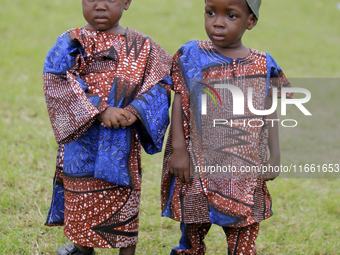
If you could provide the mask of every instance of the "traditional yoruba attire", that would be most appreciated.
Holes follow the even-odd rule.
[[[275,61],[269,54],[252,49],[246,58],[234,60],[221,54],[215,49],[210,41],[191,41],[186,44],[174,55],[171,75],[174,86],[174,91],[181,94],[183,115],[184,131],[187,148],[193,165],[202,164],[202,156],[196,146],[203,136],[215,141],[210,143],[211,151],[222,153],[225,157],[221,163],[238,166],[260,166],[266,163],[268,143],[268,124],[261,127],[251,127],[247,125],[242,125],[231,127],[227,125],[218,127],[224,129],[225,137],[216,137],[215,132],[205,133],[195,129],[193,123],[203,123],[203,118],[211,118],[211,123],[214,115],[213,109],[207,116],[202,116],[197,112],[193,112],[194,108],[190,107],[190,94],[192,82],[196,80],[209,79],[220,80],[221,84],[232,82],[239,87],[247,99],[247,88],[252,85],[253,89],[252,101],[255,109],[264,109],[267,96],[271,93],[274,86],[278,88],[278,95],[282,87],[291,85]],[[183,185],[179,179],[170,174],[169,170],[172,157],[171,132],[170,130],[165,152],[163,169],[161,193],[162,215],[181,222],[182,237],[180,241],[180,245],[172,250],[172,254],[204,254],[205,248],[203,240],[212,223],[222,226],[227,236],[229,252],[233,254],[252,254],[256,252],[255,243],[258,231],[259,223],[272,215],[272,201],[265,182],[262,178],[191,178],[191,185]],[[247,106],[243,117],[235,116],[230,110],[226,119],[240,122],[245,119],[250,120],[258,117],[250,112]],[[223,103],[232,102],[231,93],[220,94]],[[213,108],[208,102],[209,110]],[[279,78],[274,80],[269,78]]]
[[[55,137],[59,145],[52,201],[46,224],[47,226],[64,225],[64,233],[71,241],[82,246],[108,248],[128,247],[136,244],[138,240],[138,217],[141,191],[141,144],[147,153],[153,154],[161,151],[163,140],[168,123],[169,92],[167,74],[170,68],[171,55],[148,37],[128,27],[125,35],[113,34],[81,28],[75,28],[62,34],[48,54],[44,66],[44,89],[48,111]],[[95,116],[105,110],[108,106],[123,108],[135,114],[138,119],[132,126],[117,130],[105,128],[95,121]]]

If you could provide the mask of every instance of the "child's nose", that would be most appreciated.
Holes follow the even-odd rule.
[[[105,10],[107,9],[106,2],[105,0],[103,1],[96,1],[96,4],[95,9],[100,11],[101,10]]]
[[[213,24],[215,28],[216,27],[224,28],[225,26],[224,18],[218,15],[217,14]]]

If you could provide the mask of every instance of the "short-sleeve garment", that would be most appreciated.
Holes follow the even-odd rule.
[[[233,80],[233,84],[242,90],[246,98],[249,85],[253,87],[253,105],[255,109],[265,109],[266,98],[272,95],[273,86],[277,88],[279,98],[281,88],[291,86],[281,69],[272,57],[267,53],[252,49],[245,58],[234,60],[218,53],[210,41],[191,41],[186,44],[174,55],[171,76],[175,92],[181,93],[183,116],[184,130],[187,147],[194,165],[202,159],[201,155],[196,151],[195,145],[203,134],[209,139],[216,139],[212,143],[216,149],[228,155],[223,163],[236,166],[260,166],[266,163],[268,144],[268,126],[251,127],[246,125],[227,129],[226,134],[227,139],[217,139],[220,137],[214,137],[214,132],[202,134],[191,123],[201,123],[203,117],[193,112],[190,104],[191,82],[196,79],[201,80],[209,79],[220,80],[222,84]],[[180,181],[168,172],[172,158],[171,133],[170,132],[164,157],[162,184],[162,205],[163,215],[185,223],[211,222],[223,226],[244,226],[259,222],[271,216],[271,199],[265,183],[262,178],[195,178],[191,179],[191,185],[182,185]],[[254,117],[247,107],[244,107],[243,119],[250,119]],[[223,103],[231,100],[230,95],[220,95]]]

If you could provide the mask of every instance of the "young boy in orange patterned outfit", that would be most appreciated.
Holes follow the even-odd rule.
[[[246,30],[251,30],[257,24],[261,0],[207,0],[205,7],[205,28],[210,41],[191,41],[181,47],[174,56],[171,73],[175,94],[170,132],[165,152],[162,182],[162,215],[181,222],[182,237],[178,246],[172,249],[171,254],[205,254],[206,248],[203,241],[213,222],[222,227],[226,235],[229,254],[256,254],[255,241],[258,235],[259,223],[272,215],[271,200],[265,181],[276,179],[278,173],[271,172],[251,178],[201,178],[190,178],[190,164],[197,166],[202,160],[202,155],[197,153],[197,143],[204,136],[211,140],[211,150],[231,166],[244,167],[259,166],[278,166],[280,161],[279,140],[277,122],[273,125],[243,126],[218,125],[219,130],[223,130],[225,137],[217,137],[222,133],[211,131],[209,134],[195,130],[193,123],[203,123],[203,118],[209,118],[192,111],[190,97],[194,80],[219,80],[223,83],[234,82],[246,96],[248,86],[253,88],[252,102],[255,109],[271,109],[273,87],[279,90],[283,86],[291,86],[284,74],[273,58],[267,53],[249,48],[242,44],[242,37]],[[241,123],[245,120],[254,120],[259,118],[246,108],[243,116],[229,113],[228,122],[232,120]],[[221,96],[223,104],[233,101],[228,92]],[[266,118],[276,120],[276,110]],[[269,82],[269,78],[278,78],[276,84]],[[267,161],[267,150],[269,146],[270,156]],[[256,82],[248,83],[252,79],[260,79]]]
[[[72,29],[61,35],[47,56],[44,67],[44,89],[48,111],[55,137],[59,145],[52,202],[46,224],[47,226],[64,225],[64,233],[74,244],[58,249],[59,254],[94,254],[93,247],[106,248],[120,248],[120,254],[130,255],[134,254],[138,238],[138,228],[141,187],[141,144],[147,153],[153,154],[161,151],[164,136],[168,123],[169,91],[166,84],[170,82],[166,76],[170,68],[171,56],[148,36],[129,28],[122,27],[119,22],[124,10],[129,8],[131,0],[82,0],[83,14],[88,23],[84,27]]]

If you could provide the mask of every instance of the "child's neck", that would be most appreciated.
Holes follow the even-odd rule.
[[[215,45],[214,46],[219,53],[229,58],[231,58],[235,60],[239,58],[244,58],[248,56],[250,52],[250,49],[246,46],[242,44],[238,47],[224,47],[226,48],[219,47]]]
[[[115,34],[125,35],[126,31],[126,28],[125,28],[120,25],[116,26],[106,30],[98,30],[89,24],[87,24],[83,26],[84,28],[97,31],[101,31],[106,33]]]

